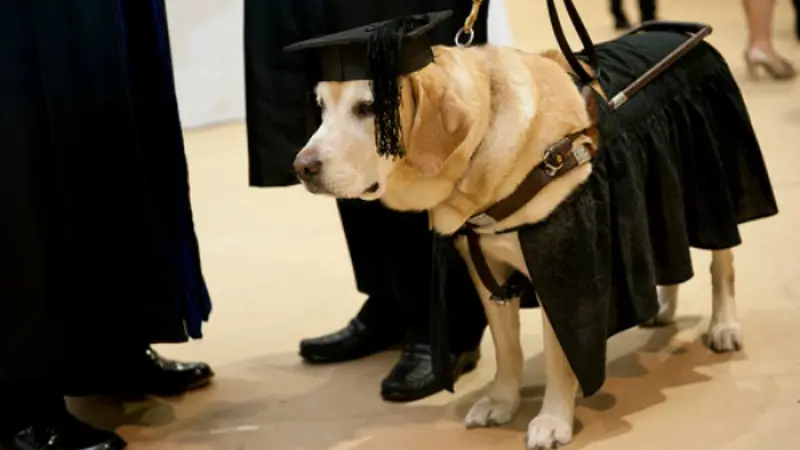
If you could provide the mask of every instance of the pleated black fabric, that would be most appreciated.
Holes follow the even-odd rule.
[[[655,284],[677,284],[693,277],[689,248],[724,249],[740,245],[739,223],[775,215],[778,211],[761,151],[740,92],[723,58],[710,46],[702,43],[613,114],[604,109],[600,116],[601,146],[590,181],[554,212],[548,220],[518,233],[534,287],[586,396],[598,391],[605,379],[606,338],[648,320],[658,312]],[[678,33],[650,32],[620,38],[597,46],[601,71],[601,83],[610,98],[687,39]]]
[[[182,342],[201,335],[201,323],[209,317],[210,303],[201,270],[189,199],[188,178],[173,83],[163,0],[6,0],[0,6],[0,136],[0,383],[53,382],[70,392],[102,390],[109,354],[155,342]]]

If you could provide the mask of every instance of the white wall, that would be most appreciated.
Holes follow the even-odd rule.
[[[244,118],[243,8],[244,0],[166,0],[179,109],[183,126],[189,128]]]
[[[183,127],[188,128],[241,119],[245,117],[243,54],[243,0],[166,0],[178,100]],[[492,0],[489,6],[489,42],[501,45],[513,45],[504,2],[500,0]]]
[[[488,41],[493,44],[504,46],[513,46],[513,38],[507,14],[505,0],[491,0],[489,4],[488,15]]]

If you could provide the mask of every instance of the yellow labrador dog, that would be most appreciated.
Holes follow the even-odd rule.
[[[369,112],[372,99],[369,81],[323,82],[316,87],[317,100],[323,111],[321,125],[296,158],[295,167],[308,191],[343,198],[378,199],[394,210],[429,211],[433,228],[446,236],[462,228],[469,219],[511,194],[534,166],[542,163],[544,150],[566,135],[591,126],[584,99],[557,53],[532,54],[508,48],[487,46],[478,48],[434,47],[435,62],[416,72],[401,77],[401,141],[406,155],[393,159],[379,156],[376,150],[375,125]],[[490,391],[469,410],[465,422],[468,427],[493,426],[510,422],[519,407],[523,360],[520,338],[519,299],[503,304],[491,301],[490,294],[477,273],[462,238],[456,245],[469,264],[474,283],[482,298],[496,349],[497,373]],[[513,271],[528,272],[516,233],[496,234],[492,232],[543,221],[591,176],[593,168],[588,162],[552,181],[521,209],[500,222],[477,229],[484,254],[494,276],[503,280]],[[527,449],[549,448],[572,441],[574,412],[579,385],[543,309],[546,386],[541,412],[529,423]],[[741,346],[741,332],[734,299],[734,266],[730,248],[712,252],[713,310],[710,331],[711,345],[720,350],[734,350]],[[675,314],[678,289],[676,285],[659,287],[661,312],[655,320],[669,323]],[[574,142],[577,147],[589,138],[581,137]]]

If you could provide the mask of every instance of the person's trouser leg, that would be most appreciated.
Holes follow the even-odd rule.
[[[390,271],[386,262],[391,252],[386,248],[390,239],[387,235],[385,229],[389,211],[377,202],[366,202],[358,200],[339,200],[337,203],[351,260],[357,289],[368,296],[357,315],[342,329],[314,338],[304,339],[300,344],[300,355],[307,361],[317,363],[334,363],[357,359],[385,350],[402,342],[406,327],[395,295],[391,288]]]
[[[793,3],[795,11],[795,31],[797,39],[800,40],[800,0],[793,0]]]
[[[610,9],[615,21],[615,28],[619,30],[625,29],[630,27],[630,23],[623,9],[622,0],[610,0]]]
[[[427,213],[410,213],[390,212],[395,217],[385,222],[385,228],[392,237],[387,243],[387,265],[389,269],[392,290],[397,297],[407,325],[407,335],[410,342],[429,344],[432,270],[432,233],[429,229]],[[447,275],[445,292],[448,314],[448,322],[450,333],[450,349],[454,354],[473,350],[479,345],[486,323],[482,306],[462,258],[454,250],[450,252],[452,258],[447,265]]]
[[[611,0],[610,3],[610,7],[612,15],[616,18],[622,17],[624,16],[624,12],[622,6],[622,0]]]
[[[448,314],[444,321],[432,325],[431,320],[442,321],[430,315],[432,300],[431,296],[433,235],[429,228],[428,218],[426,213],[395,213],[395,218],[387,222],[386,230],[391,238],[387,240],[392,289],[396,294],[407,325],[407,344],[400,359],[382,385],[382,396],[389,401],[411,401],[423,398],[438,392],[441,388],[433,372],[432,360],[435,342],[431,342],[430,326],[448,325],[450,334],[449,341],[452,367],[455,379],[476,366],[479,354],[477,350],[486,324],[483,309],[466,269],[465,263],[455,251],[447,252],[453,257],[446,265],[446,279],[445,292]]]
[[[66,413],[66,408],[64,397],[57,392],[49,390],[40,383],[27,385],[14,383],[0,386],[0,436],[9,436],[19,431],[25,426],[45,424],[51,421],[61,419]]]
[[[52,383],[38,382],[36,383],[7,383],[0,386],[0,448],[7,450],[50,450],[56,448],[63,450],[79,450],[92,449],[121,450],[126,447],[126,442],[113,432],[94,428],[78,420],[67,411],[64,395],[51,388]]]
[[[641,21],[644,22],[656,19],[656,0],[641,0],[639,1],[641,17]]]
[[[386,227],[391,225],[392,213],[378,202],[368,202],[357,200],[339,200],[337,204],[347,244],[357,288],[361,292],[369,296],[357,316],[366,323],[383,323],[388,319],[395,323],[399,309],[396,296],[392,291],[388,262],[390,256],[387,250],[388,241],[391,237],[387,235]]]

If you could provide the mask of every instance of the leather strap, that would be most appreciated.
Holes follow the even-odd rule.
[[[503,285],[499,284],[489,268],[488,263],[480,245],[480,236],[475,233],[468,233],[467,238],[470,258],[480,279],[482,284],[490,291],[491,295],[490,300],[494,302],[504,303],[522,295],[528,281],[526,276],[519,272],[515,272],[507,279]]]
[[[662,31],[682,33],[691,36],[683,43],[617,94],[608,102],[612,111],[616,110],[642,89],[702,42],[713,31],[711,26],[703,23],[659,21],[645,23],[626,34],[632,34],[645,31]]]
[[[584,48],[583,52],[586,56],[592,73],[589,73],[582,65],[571,48],[565,35],[554,0],[547,0],[548,11],[554,34],[560,49],[568,63],[583,85],[590,85],[596,80],[599,75],[599,64],[597,54],[592,40],[572,0],[564,0],[564,4],[570,19],[579,37]]]
[[[480,238],[478,234],[474,233],[468,233],[467,236],[470,259],[471,259],[476,271],[484,286],[495,296],[501,294],[503,291],[502,287],[497,281],[490,269],[487,261],[480,245]]]
[[[487,219],[498,222],[507,218],[520,209],[531,200],[546,186],[555,179],[578,166],[587,162],[594,158],[597,152],[598,133],[596,126],[598,111],[594,91],[585,85],[582,90],[592,125],[585,129],[568,135],[546,149],[543,161],[531,170],[516,189],[508,196],[493,205],[483,212],[470,219],[470,223],[474,226],[488,226]],[[575,140],[582,136],[588,136],[592,142],[575,148]]]
[[[482,213],[470,219],[467,225],[473,228],[481,226],[481,216],[498,222],[508,217],[520,209],[531,200],[548,184],[553,180],[582,164],[591,160],[596,154],[597,131],[595,126],[597,115],[597,106],[593,90],[586,85],[582,90],[593,125],[586,129],[570,134],[549,147],[545,152],[545,159],[530,171],[514,192]],[[490,270],[488,263],[480,245],[480,235],[467,228],[466,233],[470,258],[482,283],[491,293],[491,301],[503,303],[522,294],[525,277],[517,272],[502,285],[497,280]],[[582,135],[592,138],[590,142],[574,149],[575,140]]]
[[[591,73],[586,70],[571,49],[565,35],[553,0],[548,0],[548,9],[554,33],[562,53],[579,83],[590,118],[591,126],[566,136],[545,150],[543,161],[532,169],[514,192],[480,214],[470,218],[464,231],[467,235],[470,258],[483,285],[492,293],[491,300],[503,303],[522,293],[524,276],[517,272],[501,286],[492,273],[480,245],[480,236],[473,229],[507,219],[531,200],[554,179],[591,160],[596,156],[600,134],[597,129],[598,109],[595,93],[604,95],[597,80],[599,67],[595,48],[572,0],[564,0],[568,14],[581,40]],[[618,94],[607,103],[612,111],[616,110],[632,96],[701,42],[711,31],[711,27],[704,24],[668,22],[650,22],[643,25],[633,31],[657,30],[682,32],[692,35],[688,40]],[[581,136],[588,136],[590,143],[575,147],[575,141]]]

